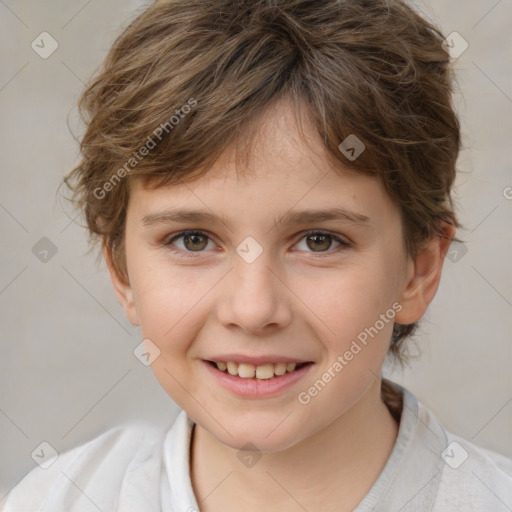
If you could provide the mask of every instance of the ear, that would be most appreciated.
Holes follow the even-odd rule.
[[[444,260],[449,247],[455,234],[455,225],[441,220],[443,229],[442,235],[436,235],[430,239],[413,261],[410,257],[407,266],[407,274],[403,291],[399,301],[403,308],[395,316],[395,321],[401,324],[410,324],[416,322],[422,317],[437,291],[441,276]]]
[[[105,259],[110,276],[117,298],[123,309],[128,320],[134,325],[140,325],[134,302],[132,289],[129,281],[122,276],[120,276],[113,263],[111,250],[103,243],[102,248],[102,252]]]

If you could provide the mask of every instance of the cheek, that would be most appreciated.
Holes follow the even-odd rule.
[[[172,262],[163,249],[158,251],[145,251],[134,246],[130,263],[129,275],[134,295],[135,306],[139,315],[143,334],[151,332],[156,333],[158,338],[163,342],[182,321],[187,316],[194,315],[194,311],[201,300],[215,284],[215,279],[209,272],[184,266],[180,266]]]
[[[356,403],[381,372],[382,365],[387,352],[392,333],[395,312],[392,288],[392,281],[382,265],[378,271],[371,271],[369,266],[365,266],[358,269],[353,268],[351,272],[340,273],[336,279],[332,278],[328,292],[318,297],[311,309],[318,308],[320,318],[330,327],[327,335],[322,340],[326,350],[326,357],[321,363],[318,374],[299,391],[298,402],[305,407],[311,417],[324,417],[327,411],[328,420],[332,421]],[[339,407],[331,406],[335,402]],[[379,269],[378,265],[371,268]]]
[[[202,269],[184,268],[161,263],[145,267],[149,271],[136,273],[135,285],[135,297],[142,336],[151,340],[160,350],[159,356],[151,365],[152,371],[162,387],[175,402],[183,408],[191,409],[190,394],[197,395],[200,391],[200,377],[195,374],[198,370],[195,359],[198,355],[195,341],[201,336],[201,332],[212,310],[215,290],[222,275]]]
[[[140,265],[133,275],[132,286],[134,290],[134,298],[139,318],[142,337],[150,340],[160,349],[160,354],[151,365],[151,369],[161,386],[180,407],[190,409],[190,393],[196,394],[193,362],[191,358],[193,342],[197,337],[207,314],[206,310],[208,293],[218,279],[209,279],[207,273],[194,273],[192,269],[181,269],[162,262]]]
[[[370,258],[365,258],[360,265],[353,265],[349,268],[331,269],[323,280],[315,281],[313,292],[311,290],[312,282],[304,283],[296,289],[299,297],[303,297],[304,302],[315,316],[325,334],[327,339],[334,340],[337,349],[342,349],[366,329],[374,325],[381,315],[390,309],[395,299],[395,292],[392,272],[376,258],[372,262]],[[387,332],[393,328],[391,322],[382,330]]]

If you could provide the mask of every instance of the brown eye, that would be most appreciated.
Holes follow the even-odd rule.
[[[329,249],[332,243],[332,238],[330,235],[320,234],[314,234],[310,235],[306,238],[308,247],[313,250],[318,250],[322,252]]]
[[[210,241],[214,247],[214,245],[210,238],[207,234],[200,231],[185,231],[176,235],[164,244],[174,251],[181,251],[185,256],[195,252],[198,253],[206,250]]]
[[[323,252],[327,256],[348,248],[351,247],[351,243],[343,238],[332,233],[317,231],[311,231],[306,233],[296,246],[295,250],[303,251],[315,254],[319,256],[323,256]],[[333,247],[333,242],[338,245]],[[304,246],[300,247],[301,243]]]
[[[188,250],[195,251],[199,251],[203,250],[206,246],[208,241],[207,237],[201,234],[188,234],[183,236],[184,245]]]

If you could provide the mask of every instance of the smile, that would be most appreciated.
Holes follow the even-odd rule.
[[[271,363],[270,357],[251,357],[232,355],[223,359],[235,359],[235,361],[224,361],[219,358],[205,359],[201,361],[209,381],[216,387],[219,386],[231,393],[247,399],[257,399],[277,397],[292,389],[310,373],[315,365],[312,361],[293,361],[286,357],[274,358],[279,362]]]
[[[301,368],[308,363],[297,363],[293,362],[287,363],[282,362],[276,363],[268,363],[259,365],[255,365],[248,363],[239,363],[230,361],[224,362],[226,361],[207,361],[213,366],[222,372],[227,373],[233,376],[237,376],[243,379],[256,379],[265,380],[291,373]]]

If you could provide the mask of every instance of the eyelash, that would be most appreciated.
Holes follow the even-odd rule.
[[[331,256],[332,254],[349,248],[352,244],[346,240],[329,231],[315,230],[311,230],[302,234],[302,236],[297,243],[297,244],[303,239],[315,234],[327,236],[341,245],[335,249],[330,249],[327,251],[322,251],[318,253],[311,251],[315,258],[321,258],[327,256]],[[198,235],[206,237],[209,241],[213,239],[204,231],[200,230],[186,230],[176,234],[170,239],[163,244],[174,253],[178,253],[182,256],[190,258],[197,258],[203,251],[185,251],[172,245],[173,242],[187,235]]]

